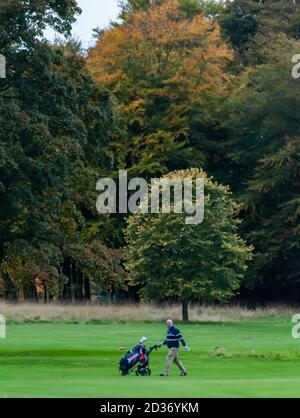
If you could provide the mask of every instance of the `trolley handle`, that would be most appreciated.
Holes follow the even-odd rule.
[[[152,347],[150,347],[149,351],[149,355],[152,351],[156,351],[161,348],[162,345],[155,345]]]

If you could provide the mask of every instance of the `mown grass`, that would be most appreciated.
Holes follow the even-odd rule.
[[[165,364],[166,348],[154,353],[151,359],[152,376],[148,378],[138,378],[133,375],[123,378],[118,374],[118,361],[121,355],[119,349],[122,345],[130,349],[143,334],[149,338],[149,344],[159,343],[165,335],[165,324],[132,323],[82,324],[55,323],[41,324],[12,324],[7,326],[7,340],[0,340],[0,397],[152,397],[156,398],[167,397],[300,397],[300,358],[299,341],[291,338],[291,318],[285,319],[281,316],[278,321],[266,319],[227,323],[195,324],[181,324],[180,328],[191,348],[190,354],[181,349],[182,359],[188,370],[189,374],[187,378],[178,377],[178,371],[174,365],[169,378],[160,378],[159,374]]]
[[[9,323],[41,323],[54,322],[85,323],[130,322],[138,322],[159,323],[163,322],[170,317],[177,321],[181,321],[181,308],[180,304],[166,305],[144,304],[129,304],[125,305],[105,304],[39,304],[29,303],[11,304],[0,301],[0,314],[4,315]],[[190,318],[191,322],[211,323],[225,323],[256,320],[285,320],[290,317],[293,313],[297,312],[297,308],[285,306],[272,306],[264,308],[249,309],[238,306],[202,306],[194,304],[190,308]]]

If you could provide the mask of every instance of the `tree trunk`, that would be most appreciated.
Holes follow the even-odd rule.
[[[74,302],[76,301],[76,275],[75,266],[72,259],[71,261],[70,259],[70,279],[71,289],[70,287],[71,293],[71,301]]]
[[[62,269],[63,274],[68,278],[67,283],[64,284],[62,295],[62,299],[63,301],[70,300],[71,298],[71,289],[70,270],[70,259],[68,258],[67,257],[64,261]]]
[[[48,301],[48,295],[47,286],[45,282],[44,287],[44,302],[47,303]]]
[[[75,274],[76,290],[75,294],[77,302],[78,301],[82,301],[84,300],[83,287],[83,275],[82,273],[76,265],[75,263]]]
[[[91,297],[90,282],[88,277],[84,276],[83,275],[84,285],[84,297],[85,301],[90,301]]]
[[[110,302],[113,303],[114,302],[115,292],[113,289],[112,292],[111,290],[109,297],[110,295]]]
[[[36,302],[38,298],[37,296],[37,292],[35,283],[32,282],[24,287],[24,292],[23,290],[25,300]]]
[[[1,276],[4,284],[4,296],[5,300],[10,301],[17,301],[17,291],[14,285],[9,276],[5,273],[1,272]]]
[[[182,302],[182,319],[184,322],[188,322],[189,320],[189,301],[188,299],[184,299]]]

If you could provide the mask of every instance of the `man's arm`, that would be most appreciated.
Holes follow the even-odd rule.
[[[177,331],[177,335],[176,335],[178,339],[179,339],[186,351],[189,351],[189,347],[187,346],[185,341],[182,336],[181,332],[178,329]]]
[[[177,337],[180,341],[185,348],[186,346],[186,345],[185,341],[182,336],[180,331],[178,330],[177,329],[178,333],[176,336],[177,336]]]

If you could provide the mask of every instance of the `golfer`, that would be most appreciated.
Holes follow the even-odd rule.
[[[187,376],[187,372],[182,363],[180,359],[178,354],[180,343],[181,342],[187,352],[191,351],[186,344],[179,330],[174,325],[173,320],[169,319],[166,323],[168,328],[167,336],[162,345],[166,345],[169,349],[165,370],[159,376],[168,376],[171,367],[174,361],[180,370],[180,376]]]

